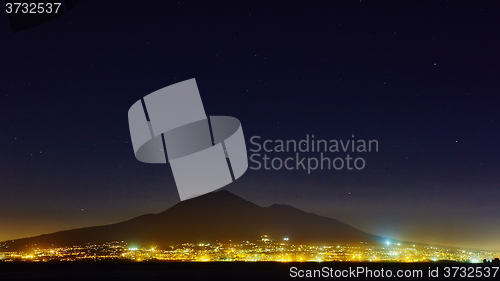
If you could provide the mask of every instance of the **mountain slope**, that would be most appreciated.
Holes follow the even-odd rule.
[[[109,241],[125,241],[143,246],[159,246],[190,242],[196,243],[233,240],[237,242],[246,240],[255,241],[265,234],[274,239],[289,237],[291,242],[295,244],[332,245],[343,243],[357,243],[361,241],[380,242],[382,238],[362,231],[336,220],[305,212],[290,206],[275,204],[269,207],[262,207],[241,198],[227,191],[219,191],[181,202],[161,213],[144,215],[122,222],[110,225],[83,228],[64,231],[11,241],[7,243],[8,248],[0,251],[13,251],[26,250],[33,247],[68,246],[89,243],[101,243]]]

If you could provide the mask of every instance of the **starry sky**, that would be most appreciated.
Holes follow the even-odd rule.
[[[132,149],[127,116],[129,107],[142,97],[163,87],[192,78],[196,79],[207,115],[232,115],[241,121],[248,149],[253,148],[249,141],[252,136],[273,140],[300,140],[313,133],[316,139],[378,139],[379,152],[362,154],[367,164],[363,170],[316,170],[309,174],[303,170],[248,170],[240,179],[224,188],[239,196],[263,206],[279,203],[334,218],[371,233],[409,241],[499,250],[500,215],[500,114],[498,109],[500,98],[498,42],[500,3],[491,1],[295,1],[276,3],[249,1],[82,1],[70,12],[45,24],[14,33],[4,12],[0,18],[0,145],[0,241],[74,228],[114,223],[147,213],[159,213],[180,201],[169,165],[144,164],[136,160]],[[286,157],[279,153],[269,153],[269,157]]]

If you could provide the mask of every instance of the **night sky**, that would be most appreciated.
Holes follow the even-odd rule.
[[[227,1],[82,1],[67,14],[37,27],[14,33],[4,12],[0,18],[0,240],[19,238],[67,229],[114,223],[147,213],[158,213],[180,202],[170,165],[146,164],[136,160],[132,148],[127,116],[130,106],[145,95],[169,85],[192,78],[196,79],[207,115],[224,115],[236,117],[241,121],[248,149],[256,148],[248,140],[253,136],[274,140],[302,140],[308,134],[325,140],[376,139],[380,143],[378,152],[355,154],[367,160],[364,170],[316,170],[309,174],[303,170],[248,170],[240,179],[224,188],[263,207],[278,203],[334,218],[370,233],[408,241],[500,250],[500,148],[500,81],[500,40],[500,3],[496,1],[363,1],[291,1],[282,3]],[[282,153],[268,153],[270,157],[287,157]]]

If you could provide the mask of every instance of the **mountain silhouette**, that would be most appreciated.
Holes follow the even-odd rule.
[[[216,241],[255,241],[265,234],[272,239],[281,239],[288,236],[292,244],[325,245],[331,245],[366,242],[377,243],[381,242],[384,238],[364,232],[337,220],[302,211],[293,207],[286,205],[275,204],[268,207],[262,207],[239,197],[228,191],[224,191],[210,193],[181,202],[161,213],[143,215],[124,222],[108,225],[69,230],[27,238],[13,240],[9,240],[1,251],[21,251],[35,248],[54,247],[80,245],[87,243],[99,244],[112,241],[124,241],[141,246],[168,246],[187,242],[196,243],[212,243]]]

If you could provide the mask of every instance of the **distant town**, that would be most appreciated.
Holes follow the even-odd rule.
[[[258,240],[254,241],[203,243],[187,243],[165,247],[152,246],[144,247],[129,241],[115,241],[97,245],[95,244],[76,245],[68,247],[50,248],[38,248],[33,244],[30,251],[22,252],[9,252],[5,243],[0,243],[0,262],[13,262],[88,261],[172,261],[205,262],[239,261],[252,262],[270,261],[279,262],[421,262],[431,262],[446,261],[470,263],[499,263],[500,252],[476,250],[471,250],[410,244],[390,241],[380,244],[372,244],[360,241],[359,244],[334,245],[324,246],[299,245],[293,243],[292,239],[285,237],[274,239],[263,234]]]

